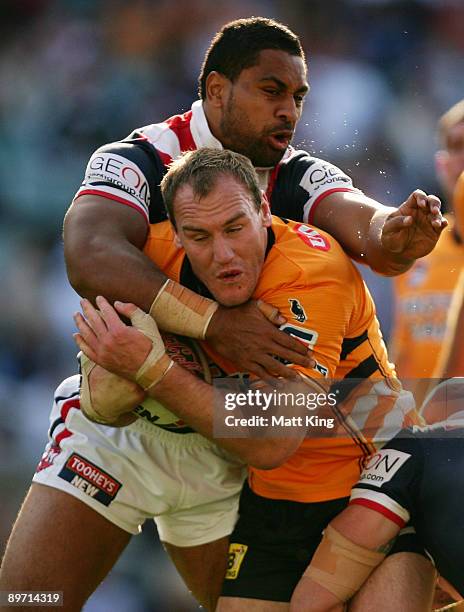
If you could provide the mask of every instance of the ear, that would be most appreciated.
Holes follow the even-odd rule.
[[[263,223],[263,227],[270,227],[272,223],[272,217],[269,202],[266,195],[264,191],[262,192],[261,207],[261,215]]]
[[[208,74],[206,81],[206,99],[210,105],[216,108],[222,108],[224,103],[228,98],[229,92],[232,84],[227,77],[216,71],[213,71]]]

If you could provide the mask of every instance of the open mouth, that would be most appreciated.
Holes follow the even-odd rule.
[[[242,276],[242,271],[241,271],[237,269],[230,269],[232,270],[227,270],[220,272],[217,276],[218,280],[222,281],[223,282],[230,283],[234,282],[239,279],[238,278]]]
[[[293,134],[291,131],[281,131],[270,134],[269,139],[273,148],[280,150],[286,149],[289,145],[291,141]]]

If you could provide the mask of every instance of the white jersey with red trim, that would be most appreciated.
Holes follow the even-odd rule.
[[[176,115],[162,122],[137,129],[124,140],[102,146],[90,157],[83,182],[76,194],[75,200],[84,195],[97,195],[131,207],[140,212],[149,223],[155,223],[167,219],[160,191],[160,183],[169,163],[183,152],[203,147],[222,148],[222,144],[214,137],[209,128],[201,101],[195,101],[191,110],[181,115]],[[266,192],[274,214],[295,220],[311,223],[318,203],[326,196],[335,192],[360,192],[353,185],[351,179],[337,167],[323,160],[313,157],[306,152],[288,147],[281,161],[274,167],[257,169],[261,187]]]

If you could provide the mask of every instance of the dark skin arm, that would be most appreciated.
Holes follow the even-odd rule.
[[[417,259],[426,255],[433,249],[447,223],[440,213],[441,204],[439,199],[420,190],[415,190],[399,208],[388,207],[361,194],[348,192],[336,192],[324,198],[315,210],[314,225],[328,232],[338,240],[347,254],[357,261],[367,264],[375,271],[385,275],[392,276],[405,272]]]
[[[76,291],[82,296],[94,301],[97,295],[105,295],[110,302],[117,300],[134,303],[145,311],[149,310],[155,296],[166,280],[165,276],[142,251],[147,233],[147,224],[139,212],[102,197],[85,195],[70,207],[64,221],[64,236],[65,256],[69,280]],[[227,308],[220,307],[213,316],[207,332],[208,342],[222,355],[234,363],[242,371],[249,371],[264,379],[276,374],[287,378],[295,378],[296,374],[275,359],[274,355],[305,367],[310,365],[306,347],[295,339],[280,331],[262,315],[254,303],[250,302],[239,307]]]

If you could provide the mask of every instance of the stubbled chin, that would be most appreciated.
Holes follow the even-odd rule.
[[[218,302],[224,306],[229,307],[238,306],[246,302],[251,297],[251,293],[242,289],[235,289],[231,288],[228,290],[224,290],[218,291],[215,295]]]

